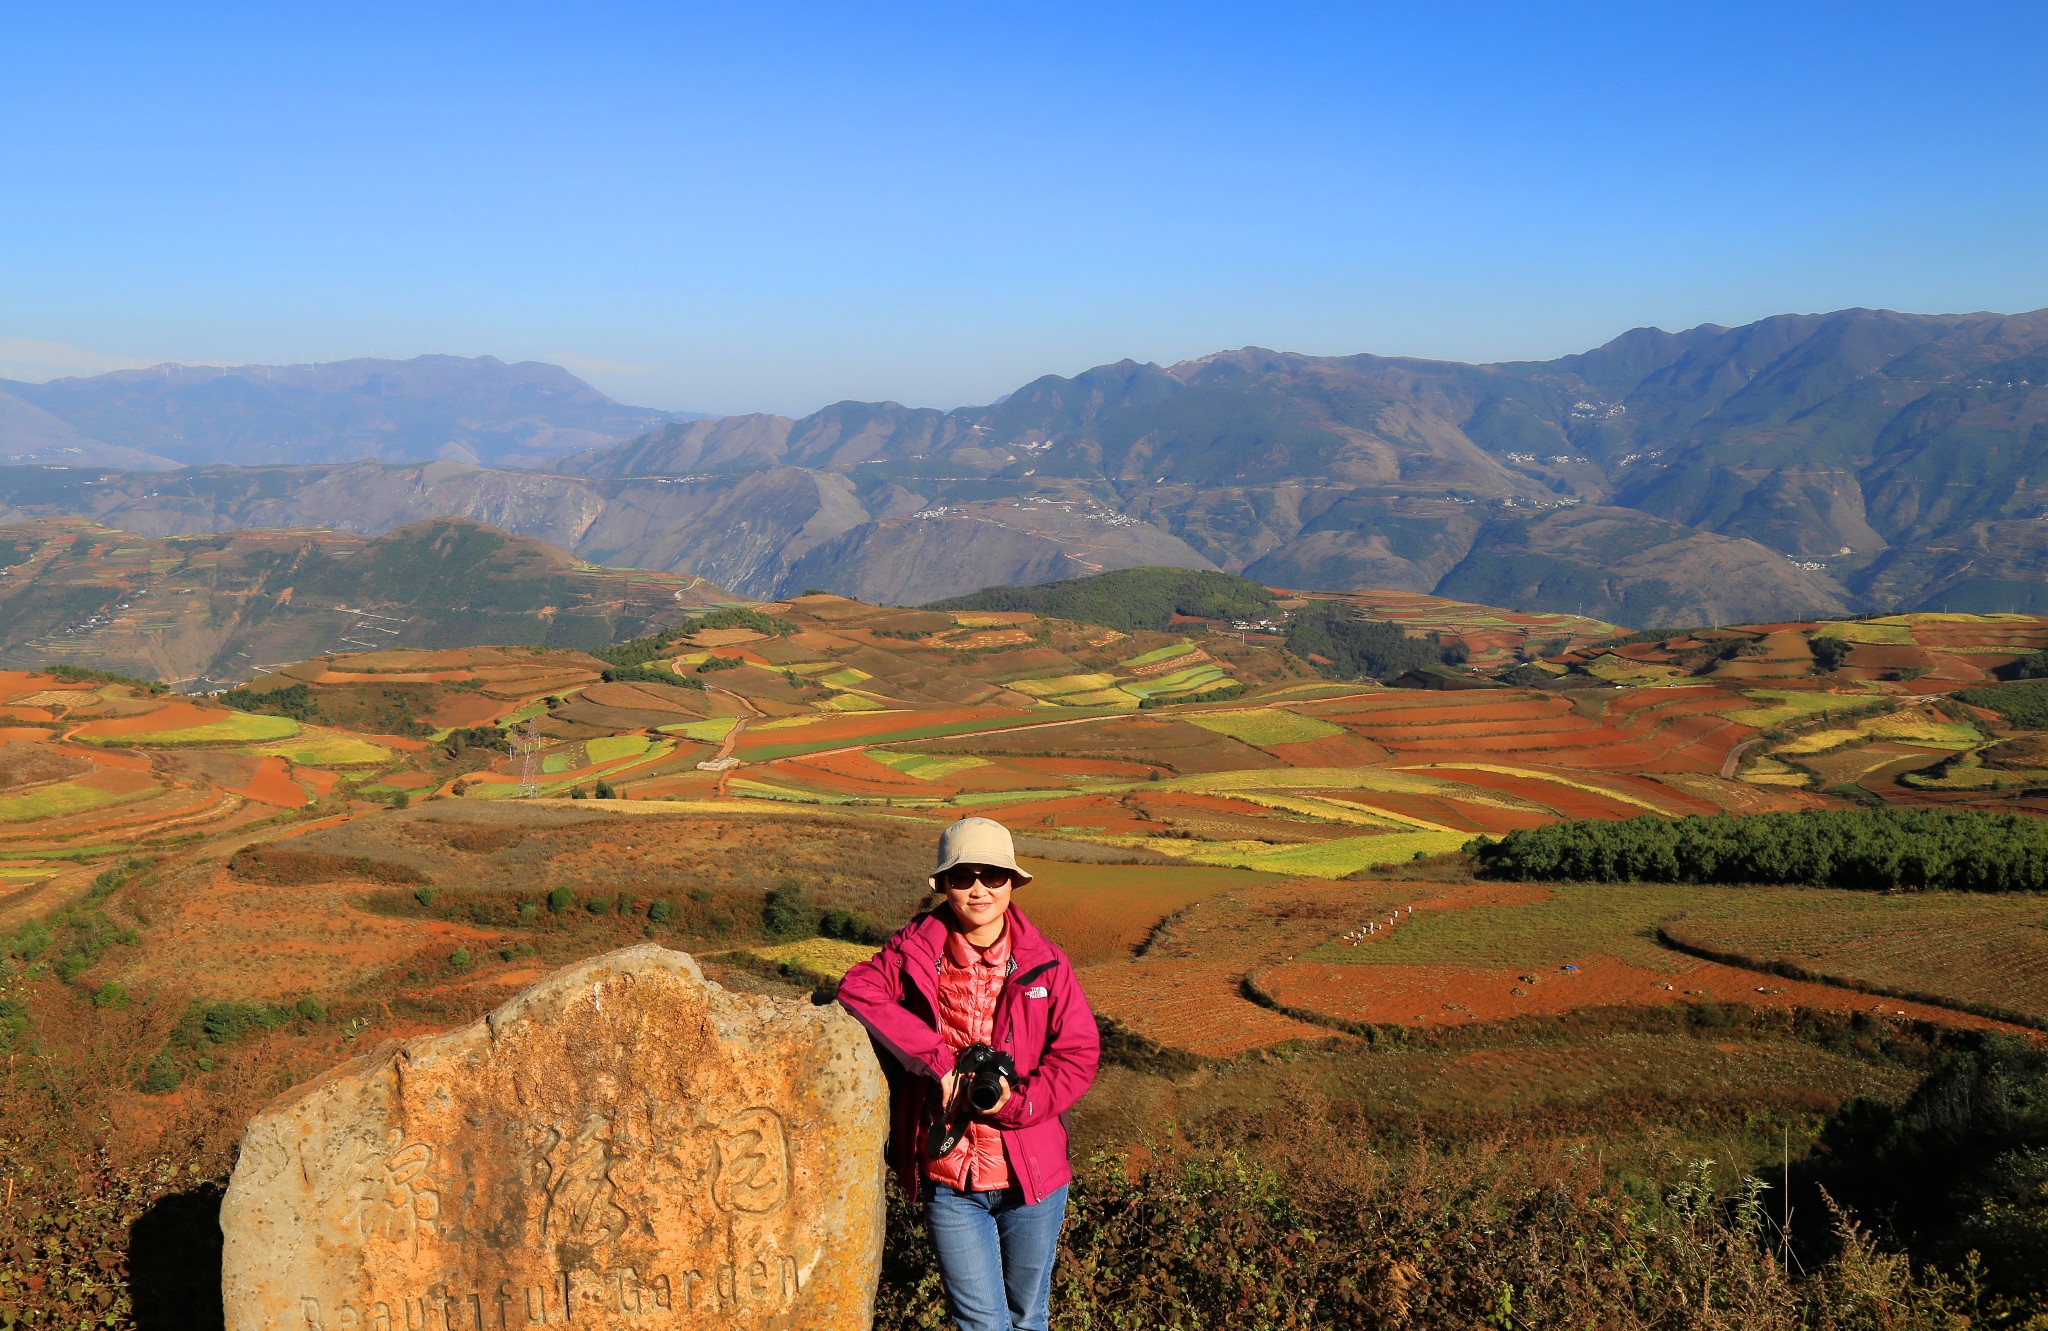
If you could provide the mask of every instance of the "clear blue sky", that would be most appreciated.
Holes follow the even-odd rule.
[[[1126,357],[1164,362],[1248,344],[1327,354],[1367,351],[1481,360],[1561,355],[1646,323],[1672,328],[1858,305],[1930,312],[2048,307],[2048,4],[1668,3],[1207,5],[56,5],[11,7],[0,54],[0,376],[156,362],[287,362],[439,351],[561,361],[625,400],[676,409],[804,411],[848,396],[947,406],[987,401],[1032,377]]]

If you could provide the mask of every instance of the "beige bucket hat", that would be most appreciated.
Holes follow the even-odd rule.
[[[1016,875],[1019,887],[1030,882],[1034,876],[1017,864],[1011,832],[1003,825],[992,819],[975,816],[963,818],[945,828],[938,842],[936,864],[927,883],[936,890],[939,875],[958,864],[988,865],[1007,869]]]

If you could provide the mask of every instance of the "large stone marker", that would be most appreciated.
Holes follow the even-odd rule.
[[[557,971],[469,1027],[384,1048],[334,1069],[272,1102],[251,1123],[221,1211],[227,1331],[506,1331],[527,1328],[785,1328],[804,1331],[868,1328],[881,1251],[886,1090],[864,1029],[836,1008],[734,994],[706,981],[691,957],[649,943]]]

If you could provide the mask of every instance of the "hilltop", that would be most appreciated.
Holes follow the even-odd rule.
[[[994,405],[944,410],[844,401],[801,419],[757,415],[671,423],[525,473],[443,462],[283,470],[200,467],[166,477],[83,470],[0,469],[0,502],[31,514],[84,516],[161,536],[246,526],[336,526],[369,533],[444,513],[476,517],[599,562],[694,571],[745,596],[768,598],[812,587],[897,604],[1148,564],[1220,570],[1271,585],[1329,589],[1382,588],[1650,626],[1908,609],[2047,611],[2048,530],[2030,440],[2048,414],[2048,313],[1939,315],[1851,310],[1673,332],[1638,328],[1595,350],[1549,361],[1474,365],[1377,356],[1318,357],[1248,348],[1169,366],[1124,362],[1032,381]]]
[[[550,547],[472,521],[437,519],[408,525],[374,538],[323,529],[245,530],[159,540],[79,520],[41,520],[0,527],[0,665],[23,667],[65,661],[175,683],[188,692],[242,680],[258,671],[318,654],[374,647],[435,648],[507,643],[589,650],[684,619],[693,609],[735,599],[728,592],[693,576],[591,566]]]

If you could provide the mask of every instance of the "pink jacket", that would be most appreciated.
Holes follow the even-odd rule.
[[[1010,1101],[993,1117],[1027,1206],[1072,1180],[1064,1115],[1093,1084],[1101,1050],[1096,1023],[1068,959],[1013,906],[1008,916],[1015,966],[996,1002],[993,1046],[1011,1054],[1019,1073]],[[839,986],[838,998],[893,1058],[884,1060],[892,1091],[891,1159],[908,1194],[918,1195],[924,1135],[942,1076],[953,1069],[954,1057],[938,1030],[938,977],[947,929],[944,917],[927,912],[897,932],[875,956],[850,969]]]

